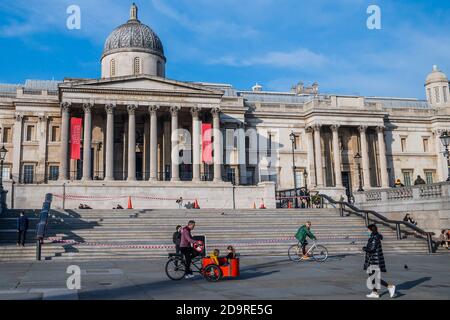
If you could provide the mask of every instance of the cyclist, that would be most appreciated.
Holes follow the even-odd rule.
[[[188,221],[188,225],[182,228],[181,232],[180,251],[184,255],[186,264],[186,274],[185,279],[189,279],[194,277],[191,268],[191,263],[192,259],[196,257],[200,253],[193,249],[193,245],[197,242],[191,237],[191,232],[195,227],[195,221]]]
[[[313,240],[317,239],[316,238],[312,232],[311,229],[311,223],[309,220],[307,223],[299,228],[295,236],[296,239],[298,240],[302,247],[303,259],[304,260],[308,260],[309,258],[306,253],[306,246],[308,245],[307,238],[308,237]]]

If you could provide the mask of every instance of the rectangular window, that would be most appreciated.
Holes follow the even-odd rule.
[[[448,88],[449,87],[445,86],[443,88],[443,96],[444,102],[447,102],[448,100]]]
[[[402,152],[406,152],[407,145],[406,144],[406,137],[402,137],[401,140],[401,146]]]
[[[272,134],[270,134],[268,135],[267,144],[267,157],[271,157],[272,153],[272,138],[273,138]]]
[[[294,142],[295,140],[294,144],[295,150],[300,150],[301,146],[300,141],[301,143],[300,139],[300,135],[295,135],[295,139]]]
[[[34,180],[34,165],[24,165],[23,176],[23,183],[26,184],[32,184]]]
[[[430,170],[429,171],[425,171],[425,176],[427,185],[428,184],[433,184],[434,182],[434,172]]]
[[[3,141],[1,142],[6,143],[11,143],[12,139],[12,134],[11,136],[12,130],[10,127],[6,127],[4,128],[3,129]]]
[[[58,180],[59,176],[59,166],[55,166],[51,165],[53,166],[49,166],[49,175],[48,180],[53,181],[54,181]]]
[[[297,170],[295,172],[295,179],[297,188],[305,187],[304,186],[303,171]]]
[[[27,125],[26,130],[26,140],[27,142],[34,141],[34,137],[35,127],[34,125]]]
[[[54,126],[52,127],[51,136],[51,141],[54,142],[59,142],[60,140],[60,127],[58,126]]]
[[[428,138],[424,138],[423,141],[423,148],[424,152],[427,152],[425,153],[429,152],[429,140]]]
[[[408,170],[409,171],[403,171],[404,184],[407,188],[408,187],[412,185],[411,176],[412,178],[412,172]]]
[[[3,167],[2,176],[3,180],[10,180],[11,178],[11,167],[7,166],[5,166]]]

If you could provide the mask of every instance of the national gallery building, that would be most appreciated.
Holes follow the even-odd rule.
[[[317,83],[309,87],[300,82],[287,92],[269,92],[257,84],[248,90],[238,90],[227,84],[186,82],[166,79],[165,73],[166,58],[161,40],[152,29],[138,20],[137,7],[133,5],[127,22],[114,30],[106,40],[101,61],[101,79],[66,78],[62,81],[28,80],[21,85],[0,84],[0,142],[8,150],[2,169],[3,185],[7,189],[7,207],[40,207],[46,192],[54,193],[56,206],[73,208],[82,202],[96,208],[109,208],[131,196],[137,208],[168,208],[176,206],[175,199],[182,197],[188,201],[198,200],[203,208],[250,208],[264,200],[267,207],[275,207],[275,191],[304,186],[333,196],[350,195],[361,186],[366,190],[392,187],[398,178],[406,186],[413,184],[419,174],[428,183],[447,180],[447,162],[440,139],[442,132],[450,130],[450,104],[449,79],[436,65],[426,77],[424,89],[428,100],[321,94]]]

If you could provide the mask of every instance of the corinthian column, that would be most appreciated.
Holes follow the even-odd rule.
[[[127,109],[129,117],[128,126],[128,164],[127,177],[127,181],[136,181],[136,125],[135,112],[137,108],[137,105],[127,105]]]
[[[214,182],[222,182],[222,164],[223,160],[222,151],[223,146],[222,145],[222,140],[220,128],[220,112],[221,112],[220,108],[212,108],[213,119],[213,123],[214,145]]]
[[[157,113],[160,107],[155,105],[148,108],[150,115],[150,181],[158,181],[157,174],[158,170],[157,157]]]
[[[60,150],[61,156],[59,172],[59,180],[63,181],[69,179],[68,173],[69,169],[69,137],[70,115],[70,108],[71,104],[67,102],[63,102],[61,105],[62,118],[61,123],[61,141]]]
[[[369,160],[369,156],[367,139],[366,132],[368,128],[367,126],[361,126],[357,128],[360,132],[361,148],[362,163],[363,171],[363,177],[364,187],[365,189],[369,189],[371,187],[370,180]]]
[[[199,113],[202,109],[198,107],[191,108],[192,120],[192,139],[193,161],[192,168],[193,172],[193,176],[192,181],[196,182],[200,182],[200,166],[201,162],[200,155],[200,128]]]
[[[389,188],[389,180],[387,168],[386,148],[385,144],[384,135],[384,127],[379,126],[379,127],[375,128],[377,129],[378,139],[378,144],[380,161],[381,181],[381,187],[384,188]]]
[[[342,187],[342,183],[341,162],[341,152],[339,142],[339,125],[332,125],[331,127],[333,139],[333,156],[334,162],[335,182],[335,186],[338,187]]]
[[[320,136],[321,125],[319,124],[315,124],[314,127],[314,141],[315,147],[316,169],[316,182],[317,186],[322,187],[324,186],[323,173],[323,163],[322,159],[321,140],[321,134]]]
[[[107,115],[106,141],[106,166],[105,181],[114,181],[114,111],[117,105],[113,104],[106,104],[105,108]]]
[[[87,103],[83,105],[84,115],[84,127],[83,150],[83,174],[82,181],[89,181],[93,179],[91,174],[92,168],[91,164],[92,150],[91,151],[92,145],[92,114],[91,112],[93,107],[93,103]]]
[[[171,168],[172,174],[171,181],[174,182],[180,181],[179,174],[179,148],[178,125],[178,113],[181,107],[177,106],[170,107],[171,115],[171,126],[172,131],[171,138],[172,145],[171,160]]]
[[[314,140],[313,136],[314,130],[312,127],[307,127],[305,130],[307,138],[307,148],[308,154],[307,152],[308,172],[308,181],[307,185],[309,189],[313,189],[312,188],[315,183],[317,185],[315,173],[314,152]]]

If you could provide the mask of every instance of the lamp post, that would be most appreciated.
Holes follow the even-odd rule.
[[[304,177],[304,186],[307,191],[307,182],[308,174],[306,168],[303,173]]]
[[[360,154],[358,152],[354,157],[356,163],[358,167],[359,186],[358,192],[363,192],[364,190],[362,186],[362,182],[361,165],[361,160],[362,158]]]
[[[8,151],[5,147],[4,144],[1,149],[0,147],[0,190],[2,193],[3,189],[3,167],[5,158]]]
[[[296,175],[295,156],[295,144],[296,136],[293,131],[292,133],[291,131],[290,138],[290,139],[292,143],[292,162],[293,174],[295,193],[295,207],[298,208],[298,190]]]
[[[450,136],[448,132],[443,132],[440,137],[442,143],[445,148],[445,150],[443,154],[447,159],[448,178],[447,179],[446,181],[450,182],[450,152],[448,146],[449,148],[450,142]]]
[[[6,204],[4,200],[3,178],[3,167],[5,158],[8,151],[5,147],[4,144],[1,149],[0,147],[0,199],[1,211],[3,211],[5,207],[6,209]]]

